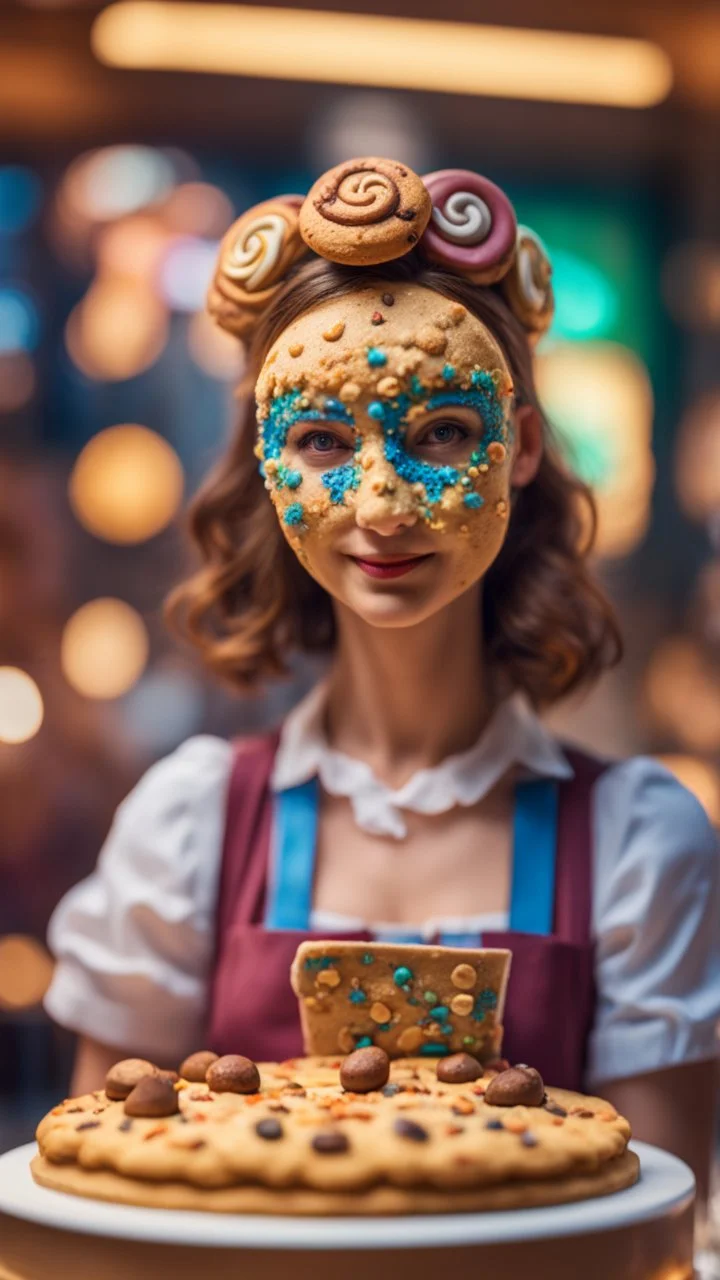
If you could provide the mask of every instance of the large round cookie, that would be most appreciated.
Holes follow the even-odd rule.
[[[33,1163],[33,1176],[44,1185],[87,1196],[158,1207],[294,1214],[360,1214],[461,1211],[549,1204],[607,1193],[632,1184],[637,1178],[637,1161],[627,1150],[629,1124],[602,1100],[550,1088],[541,1106],[491,1106],[483,1096],[495,1073],[489,1070],[477,1081],[460,1084],[441,1083],[428,1059],[401,1059],[391,1062],[389,1082],[384,1088],[362,1094],[344,1091],[339,1079],[341,1058],[307,1058],[260,1066],[260,1089],[253,1094],[220,1093],[198,1083],[178,1082],[179,1114],[157,1119],[127,1116],[123,1101],[111,1101],[103,1091],[64,1102],[45,1117],[37,1130],[41,1156]]]

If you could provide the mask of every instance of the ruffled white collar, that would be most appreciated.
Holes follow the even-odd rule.
[[[274,791],[284,790],[317,776],[328,794],[350,798],[356,823],[368,833],[404,839],[408,831],[401,810],[434,815],[458,805],[470,806],[485,796],[512,765],[520,765],[537,776],[564,778],[572,776],[572,768],[523,695],[517,692],[501,703],[475,745],[465,752],[450,756],[434,767],[419,770],[397,791],[378,779],[368,764],[331,748],[326,741],[323,722],[328,690],[326,681],[322,681],[288,714],[282,729],[271,781]]]

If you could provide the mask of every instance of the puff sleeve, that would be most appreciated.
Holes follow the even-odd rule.
[[[205,1019],[210,968],[214,946],[214,924],[232,746],[208,735],[190,739],[170,756],[153,766],[119,807],[94,872],[65,895],[52,916],[47,940],[58,962],[44,1003],[47,1011],[59,1024],[124,1051],[164,1061],[178,1061],[201,1042]]]
[[[589,1046],[588,1085],[712,1057],[716,1051],[716,1027],[720,1014],[720,857],[717,835],[697,800],[660,764],[642,756],[610,768],[597,783],[594,792],[594,891],[593,922],[596,945],[597,1011]]]

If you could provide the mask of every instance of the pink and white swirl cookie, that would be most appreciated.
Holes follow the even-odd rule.
[[[517,225],[514,211],[508,197],[487,178],[469,171],[448,169],[428,174],[422,179],[432,198],[432,215],[422,241],[422,247],[431,260],[454,270],[479,284],[490,284],[502,278],[511,264],[515,251]]]
[[[502,281],[502,289],[515,315],[526,329],[537,339],[550,328],[554,312],[554,297],[551,280],[552,268],[547,252],[539,236],[526,226],[518,226],[516,255],[510,269]]]
[[[374,157],[365,157],[349,161],[328,171],[313,185],[300,211],[300,231],[307,245],[317,254],[331,261],[347,265],[374,265],[395,259],[410,251],[425,231],[431,212],[430,197],[422,181],[410,168],[395,161]]]
[[[308,253],[299,231],[298,214],[303,197],[289,194],[254,206],[233,223],[221,242],[215,274],[208,295],[207,305],[210,313],[219,325],[239,337],[245,337],[292,265]]]

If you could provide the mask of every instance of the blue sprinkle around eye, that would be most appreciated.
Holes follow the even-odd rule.
[[[345,406],[342,401],[334,398],[327,398],[324,403],[326,412],[338,415],[344,419],[347,415],[347,411]]]
[[[381,367],[387,365],[387,354],[378,348],[374,347],[370,347],[367,352],[367,362],[372,367]]]
[[[366,993],[359,989],[354,989],[349,994],[350,1003],[357,1004],[365,1003],[367,999]]]
[[[285,473],[285,482],[288,488],[295,489],[299,487],[302,482],[302,476],[300,472],[295,470],[287,470]]]
[[[443,380],[447,382],[452,381],[455,376],[455,369],[452,364],[446,363],[443,368],[442,373]]]
[[[331,502],[340,506],[344,501],[345,495],[349,490],[353,490],[359,487],[361,475],[360,469],[356,464],[348,463],[322,473],[321,478],[323,485],[329,490]]]
[[[382,403],[378,401],[374,401],[369,404],[367,412],[370,417],[376,420],[382,421],[385,416],[385,409]]]
[[[472,509],[478,509],[484,505],[484,500],[482,496],[474,492],[472,493],[465,493],[463,500],[465,506]]]
[[[289,505],[284,514],[284,521],[287,525],[296,526],[302,523],[304,512],[303,507],[301,503],[293,503]]]

